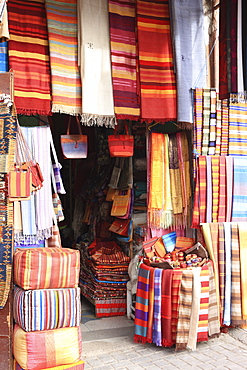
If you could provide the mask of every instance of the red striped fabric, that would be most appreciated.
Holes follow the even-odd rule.
[[[141,105],[141,118],[146,120],[166,121],[172,119],[176,119],[177,115],[176,96],[176,84],[173,63],[173,59],[170,24],[169,5],[169,0],[156,0],[151,1],[137,0],[137,25],[139,65]]]
[[[212,156],[211,160],[212,166],[212,222],[216,222],[218,221],[219,203],[219,190],[220,172],[219,174],[220,168],[220,157],[218,156]]]
[[[17,113],[22,114],[32,114],[51,115],[51,110],[50,69],[49,58],[48,37],[45,10],[45,0],[25,0],[10,0],[7,2],[8,12],[8,18],[10,37],[8,44],[9,62],[9,68],[13,69],[14,73],[14,84],[15,86],[14,97]]]
[[[219,159],[220,163],[219,164],[219,201],[218,218],[218,222],[225,222],[226,220],[226,165],[225,156],[220,156]]]

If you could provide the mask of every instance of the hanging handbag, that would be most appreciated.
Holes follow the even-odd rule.
[[[55,163],[52,164],[55,180],[56,188],[56,192],[60,194],[66,194],[66,191],[64,187],[62,179],[60,169],[61,171],[62,166],[58,161],[58,160],[54,144],[51,132],[50,130],[50,143],[54,160]]]
[[[87,140],[87,136],[82,134],[81,127],[78,116],[76,118],[79,134],[70,134],[70,126],[71,116],[67,127],[67,134],[60,137],[62,151],[65,159],[74,159],[87,158],[88,145]]]
[[[118,241],[121,242],[127,243],[132,241],[133,233],[133,221],[131,220],[129,220],[129,223],[127,232],[127,236],[122,236],[118,235],[117,238]]]
[[[122,236],[128,236],[129,225],[130,223],[130,219],[124,220],[125,219],[120,219],[116,218],[113,222],[109,228],[110,231],[118,234]]]
[[[118,188],[118,184],[119,180],[123,165],[123,158],[117,158],[116,157],[115,162],[111,176],[110,181],[108,185],[109,187],[113,189],[117,189]]]
[[[54,175],[53,168],[51,168],[51,172],[52,184],[54,192],[52,195],[52,199],[54,211],[55,217],[55,223],[58,222],[60,222],[64,220],[64,216],[63,211],[62,204],[58,194],[57,195],[56,188],[55,177]]]
[[[128,134],[128,129],[126,124],[125,127],[126,134],[122,134],[120,135],[116,134],[116,131],[114,131],[114,134],[108,136],[108,140],[109,152],[111,157],[129,157],[133,156],[134,152],[134,136]]]
[[[29,169],[25,170],[18,166],[15,166],[13,171],[11,171],[7,174],[8,188],[8,195],[9,201],[14,202],[12,201],[26,200],[30,199],[32,183],[31,171]]]
[[[116,191],[115,195],[114,196],[111,212],[111,216],[120,217],[121,217],[125,216],[128,212],[129,207],[131,199],[131,191],[129,188],[128,190],[122,191]]]

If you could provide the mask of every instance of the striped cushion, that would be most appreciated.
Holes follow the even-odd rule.
[[[15,322],[24,330],[28,332],[33,331],[52,329],[66,327],[79,326],[80,324],[81,309],[80,300],[80,288],[53,289],[39,290],[24,290],[16,286],[14,290],[13,313]]]
[[[58,366],[50,368],[42,369],[39,370],[67,370],[65,369],[74,370],[84,370],[84,362],[82,361],[78,361],[77,363],[65,365]],[[14,359],[14,370],[24,370]]]
[[[47,289],[60,288],[73,288],[78,286],[79,279],[80,259],[80,255],[79,251],[68,248],[34,248],[30,249],[17,249],[14,255],[14,283],[25,290]]]
[[[59,329],[30,332],[26,332],[16,324],[15,324],[13,336],[13,354],[17,362],[22,368],[27,369],[37,370],[50,368],[62,365],[74,364],[81,360],[82,352],[81,334],[80,327],[61,328]]]

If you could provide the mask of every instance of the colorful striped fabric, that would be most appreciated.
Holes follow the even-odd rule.
[[[212,157],[211,156],[207,156],[206,160],[207,166],[207,207],[206,218],[206,222],[212,222],[212,201],[213,203],[212,196],[213,198],[212,191],[212,160],[211,162]]]
[[[202,223],[206,222],[206,218],[207,200],[207,169],[206,156],[200,156],[198,160],[199,181],[199,186],[200,198],[199,202],[200,206],[200,223]]]
[[[153,325],[152,336],[153,334],[152,340],[157,346],[161,346],[162,344],[161,322],[161,295],[162,275],[162,269],[155,268],[154,277],[154,304],[153,321]]]
[[[230,222],[231,221],[232,211],[233,190],[233,161],[234,157],[226,156],[226,196],[227,200],[226,205],[226,222]]]
[[[112,77],[113,88],[114,106],[116,118],[121,119],[125,119],[138,120],[140,115],[140,109],[138,101],[137,78],[137,58],[136,45],[135,20],[136,15],[135,0],[108,0],[109,11],[110,33],[111,55]]]
[[[231,325],[231,224],[229,223],[224,223],[225,245],[225,302],[224,307],[223,324],[227,326]]]
[[[30,290],[26,291],[16,286],[14,287],[13,309],[13,314],[15,322],[25,331],[34,331],[76,326],[80,325],[81,314],[80,293],[80,288],[56,289],[48,289],[44,290],[40,289],[36,290]]]
[[[8,42],[6,41],[0,43],[0,72],[7,72],[9,70],[8,63]]]
[[[220,155],[228,155],[228,149],[229,131],[229,112],[228,101],[229,100],[226,99],[222,100],[222,113],[221,132],[221,140]]]
[[[97,318],[104,317],[118,316],[122,316],[126,315],[127,306],[126,299],[127,298],[110,298],[106,299],[99,299],[95,300],[95,313]]]
[[[245,223],[247,220],[247,176],[247,157],[234,157],[233,174],[233,189],[232,212],[232,217],[231,221],[234,222],[240,221]]]
[[[194,148],[196,157],[200,156],[201,154],[202,144],[202,140],[203,120],[203,89],[197,87],[194,91],[194,113],[195,117],[194,128],[195,132],[194,137],[195,141]]]
[[[182,275],[180,291],[179,305],[178,322],[177,326],[176,347],[176,351],[180,350],[184,350],[187,346],[189,336],[189,332],[191,312],[193,292],[193,274],[192,270],[184,269]]]
[[[47,115],[51,114],[50,68],[49,61],[49,54],[47,28],[45,13],[45,0],[29,0],[25,1],[21,0],[11,0],[7,2],[10,39],[8,43],[9,63],[9,68],[13,69],[14,75],[15,95],[14,97],[17,113],[29,115],[34,114]]]
[[[171,327],[172,319],[172,298],[171,300],[172,284],[173,271],[172,269],[162,270],[161,298],[161,324],[162,346],[167,347],[168,347],[172,346],[173,342],[172,341],[172,325]]]
[[[77,0],[45,0],[46,6],[46,12],[48,31],[50,56],[51,74],[52,98],[52,113],[63,113],[75,115],[82,113],[82,93],[81,82],[78,65],[77,25]]]
[[[166,251],[169,253],[173,251],[175,249],[176,245],[176,240],[177,236],[175,231],[174,231],[172,232],[171,232],[162,236],[163,241],[165,246]]]
[[[68,370],[66,369],[73,370],[84,370],[84,361],[79,361],[76,363],[72,364],[64,365],[53,367],[51,369],[51,367],[44,369],[44,368],[39,370]],[[14,370],[24,370],[14,359]]]
[[[229,144],[228,155],[240,156],[241,155],[247,155],[247,103],[245,99],[241,99],[241,95],[236,95],[232,94],[230,95],[229,112]]]
[[[201,268],[200,275],[200,283],[201,287],[200,296],[200,301],[199,316],[198,321],[197,340],[198,342],[203,341],[207,341],[208,339],[208,322],[209,314],[208,316],[209,302],[209,272],[208,267],[209,266],[205,265]]]
[[[135,326],[134,333],[135,331],[134,338],[134,342],[139,342],[146,343],[147,339],[147,331],[149,312],[148,314],[149,296],[149,276],[151,267],[149,267],[142,263],[139,268],[138,274],[137,291],[136,295],[135,314],[135,321],[134,319]]]
[[[193,208],[192,219],[191,228],[199,228],[200,222],[200,187],[199,176],[199,172],[197,168],[196,174],[196,178],[194,194],[194,199]]]
[[[241,293],[241,288],[240,255],[239,234],[238,225],[232,222],[231,227],[231,284],[231,325],[241,325],[245,323],[242,316]]]
[[[214,270],[213,266],[212,261],[209,261],[208,265],[209,275],[209,294],[208,315],[208,333],[210,338],[217,337],[219,336],[220,332],[220,310],[219,303],[217,300],[217,294],[214,275]]]
[[[242,309],[242,315],[244,320],[246,320],[247,318],[247,263],[246,265],[247,257],[247,224],[245,223],[238,223],[239,237],[240,257],[240,261],[241,281],[241,289]]]
[[[171,322],[172,340],[174,345],[176,343],[177,329],[178,318],[179,306],[179,300],[180,294],[181,282],[183,271],[184,270],[173,270],[172,283],[172,290],[171,294],[172,306],[172,311],[171,315],[172,315]]]
[[[208,155],[209,142],[210,126],[210,102],[211,104],[210,97],[210,89],[204,89],[203,92],[203,121],[202,140],[202,155]]]
[[[209,143],[208,155],[213,155],[215,154],[216,144],[216,91],[215,89],[211,89],[210,92],[210,124]]]
[[[201,286],[200,275],[201,271],[201,267],[197,267],[192,269],[193,273],[193,295],[191,311],[191,316],[189,334],[188,340],[187,347],[188,348],[194,351],[196,350],[197,336],[199,318],[200,300]]]
[[[220,168],[219,164],[220,158],[219,156],[212,156],[211,160],[212,164],[212,222],[216,222],[218,221],[219,201],[219,192]]]
[[[219,195],[218,214],[218,222],[225,222],[226,220],[226,201],[227,203],[226,194],[226,163],[225,156],[220,156],[219,159]]]
[[[219,97],[217,92],[216,107],[216,140],[215,155],[220,155],[221,137],[221,119],[222,113],[221,100],[219,100]]]
[[[169,0],[159,0],[153,1],[137,0],[137,28],[140,80],[141,112],[141,118],[147,121],[167,121],[172,119],[176,119],[177,115],[176,98],[176,87],[175,76],[173,66],[173,59],[170,24],[169,7]]]
[[[17,249],[14,256],[14,283],[25,290],[61,288],[74,288],[78,286],[79,281],[80,259],[80,254],[79,250],[75,250],[68,248],[34,248],[30,249]]]
[[[13,351],[14,357],[19,365],[23,368],[37,370],[44,368],[45,369],[63,365],[75,364],[81,360],[82,350],[81,331],[79,326],[75,327],[63,328],[30,332],[26,332],[16,324],[15,324],[13,336]]]
[[[223,223],[219,223],[218,227],[219,237],[218,255],[219,265],[218,263],[219,269],[219,283],[220,303],[220,309],[221,309],[220,313],[221,321],[220,321],[222,324],[222,319],[224,315],[225,297],[225,278],[226,274],[225,269],[225,240],[224,229],[224,225]]]
[[[148,343],[152,343],[153,324],[153,320],[154,302],[154,274],[155,270],[153,267],[151,270],[150,268],[149,283],[149,288],[148,307],[148,318],[147,337],[147,341]]]

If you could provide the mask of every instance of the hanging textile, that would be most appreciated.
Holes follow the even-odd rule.
[[[17,113],[29,115],[36,114],[47,115],[51,114],[50,74],[48,40],[44,0],[40,1],[30,0],[25,1],[21,0],[10,0],[7,2],[10,38],[8,42],[9,64],[9,68],[13,69],[15,80],[15,102]]]
[[[172,298],[171,296],[172,302],[172,316],[171,321],[172,339],[174,345],[176,343],[177,329],[178,320],[179,308],[180,291],[181,287],[181,281],[183,273],[183,271],[181,270],[173,270],[172,283],[172,293],[171,291]]]
[[[242,155],[247,155],[247,103],[245,94],[230,94],[229,111],[229,135],[228,154],[237,156]]]
[[[243,91],[246,91],[247,89],[247,26],[246,22],[247,12],[247,3],[244,1],[242,1],[242,33],[242,45],[240,45],[241,50],[242,48],[243,56],[243,73],[244,87]]]
[[[200,156],[198,160],[199,183],[200,199],[200,223],[202,223],[206,222],[206,215],[207,203],[206,205],[207,199],[207,171],[206,156]]]
[[[223,0],[221,3],[219,14],[219,69],[219,98],[222,100],[228,98],[228,91],[227,68],[227,0]]]
[[[149,201],[148,208],[149,222],[152,227],[161,228],[167,228],[172,225],[172,206],[171,202],[170,181],[169,165],[168,150],[168,135],[157,133],[152,133],[150,137],[151,141],[150,181]]]
[[[116,123],[114,113],[113,91],[111,73],[110,48],[110,38],[108,12],[108,0],[78,0],[78,5],[79,43],[79,55],[82,86],[82,123],[89,126],[94,125],[110,127],[114,127]]]
[[[170,175],[171,187],[172,201],[172,205],[174,216],[175,217],[181,221],[180,215],[182,214],[183,210],[182,191],[182,187],[179,166],[178,149],[176,137],[173,133],[169,138],[169,163]],[[179,220],[176,221],[179,223]]]
[[[226,195],[226,177],[227,179],[226,172],[226,157],[224,156],[220,156],[219,159],[219,191],[218,210],[218,222],[224,222],[226,219],[226,204],[227,200]]]
[[[172,319],[172,302],[171,298],[172,286],[173,269],[162,270],[162,275],[161,298],[161,322],[162,342],[162,346],[167,347],[168,347],[172,346],[173,342],[172,341],[172,329],[171,331],[172,325],[171,327]]]
[[[219,95],[217,92],[216,97],[216,142],[215,151],[215,155],[220,155],[221,137],[221,123],[222,113],[221,100],[219,99]]]
[[[162,331],[161,320],[161,306],[162,302],[161,294],[161,290],[162,274],[163,270],[161,269],[155,268],[154,277],[154,302],[153,321],[152,340],[155,345],[156,343],[156,346],[161,346],[162,344],[162,334],[161,329]]]
[[[243,38],[242,29],[243,25],[242,18],[242,7],[243,9],[242,1],[238,1],[237,18],[237,80],[238,92],[243,92],[244,90],[243,68],[243,44],[242,46]]]
[[[175,67],[177,83],[178,115],[177,120],[192,128],[193,118],[193,96],[192,89],[197,87],[202,88],[206,86],[206,60],[204,34],[204,22],[203,5],[200,0],[187,1],[187,0],[170,0],[172,32],[174,48]]]
[[[232,212],[233,184],[233,157],[226,156],[225,159],[226,157],[226,222],[230,222],[231,220]]]
[[[191,311],[191,315],[189,333],[188,342],[187,347],[194,351],[196,350],[196,344],[198,340],[197,335],[199,317],[200,309],[199,311],[200,306],[200,302],[201,284],[200,277],[201,269],[200,267],[193,270],[193,286],[192,295],[193,297]],[[201,328],[200,326],[200,330],[201,332]]]
[[[140,84],[141,110],[141,119],[148,121],[164,121],[173,120],[177,118],[176,96],[177,92],[173,64],[173,57],[171,39],[169,5],[169,1],[165,0],[151,1],[147,2],[143,0],[137,0],[137,28]]]
[[[246,265],[247,257],[247,224],[245,223],[238,223],[239,238],[240,256],[240,262],[241,282],[241,288],[242,308],[242,315],[244,320],[246,320],[247,318],[247,263]]]
[[[218,337],[220,333],[220,311],[218,305],[216,290],[214,274],[214,269],[212,263],[212,261],[209,261],[208,265],[209,279],[209,288],[208,309],[208,336],[211,338]]]
[[[237,76],[238,72],[237,67],[237,26],[238,6],[238,0],[231,0],[230,5],[230,43],[231,57],[230,55],[231,61],[231,87],[230,92],[237,92],[238,90],[238,83],[237,85],[238,80]]]
[[[219,248],[218,253],[219,265],[219,285],[220,301],[220,305],[221,309],[220,316],[221,320],[220,321],[222,324],[222,319],[224,315],[225,297],[225,278],[226,274],[225,269],[225,240],[224,229],[224,225],[223,223],[219,223],[218,227],[219,237]]]
[[[234,222],[240,221],[245,222],[247,221],[247,164],[247,157],[234,157],[233,162],[233,187],[232,210],[232,217],[231,221]]]
[[[218,220],[219,197],[219,188],[220,172],[219,174],[220,169],[219,165],[220,161],[220,157],[218,156],[212,156],[211,160],[212,166],[212,222],[217,222]]]
[[[115,114],[117,119],[123,119],[138,120],[140,115],[140,110],[138,98],[137,79],[137,61],[136,40],[135,23],[136,15],[135,0],[109,0],[108,3],[109,11],[110,33],[111,56],[112,78],[113,88],[114,106]]]
[[[199,295],[200,302],[197,333],[197,340],[198,342],[203,341],[207,341],[208,339],[208,319],[209,297],[209,274],[208,267],[209,266],[205,265],[200,269],[199,284],[200,282],[200,297]]]
[[[77,24],[77,0],[45,0],[46,6],[46,12],[50,55],[51,77],[52,103],[52,113],[63,113],[73,115],[80,114],[81,112],[82,99],[81,82],[78,65]]]
[[[209,146],[208,153],[209,155],[213,155],[215,154],[216,144],[216,91],[215,89],[211,89],[210,92],[210,121],[209,140]]]
[[[6,41],[0,43],[0,72],[7,72],[9,70],[8,65],[8,42]]]
[[[13,203],[10,203],[6,197],[7,188],[3,187],[0,190],[1,197],[0,202],[0,279],[0,309],[4,308],[6,302],[8,298],[11,286],[12,268],[12,260],[13,252],[12,248],[14,216],[13,213]],[[1,100],[0,105],[0,156],[1,160],[8,158],[7,167],[1,168],[0,173],[2,185],[5,180],[5,172],[8,172],[10,168],[14,165],[15,141],[16,140],[17,122],[16,117],[10,113],[10,110],[5,103]]]
[[[1,3],[2,6],[0,26],[0,38],[2,38],[6,41],[9,40],[9,33],[8,22],[7,5],[6,6],[7,1],[5,0]]]
[[[227,326],[231,325],[231,224],[229,223],[224,223],[225,245],[225,302],[224,309],[223,324]]]
[[[147,334],[148,316],[148,306],[149,284],[149,276],[151,267],[149,267],[142,263],[139,268],[138,276],[142,277],[138,280],[137,287],[136,299],[135,312],[135,329],[134,342],[140,342],[145,343]]]
[[[202,146],[202,155],[207,155],[208,153],[209,143],[210,123],[210,102],[211,104],[210,97],[210,89],[204,89],[203,92],[203,119]]]
[[[212,185],[212,160],[211,162],[212,157],[211,156],[207,156],[206,158],[207,172],[207,189],[206,187],[207,195],[207,205],[206,218],[206,222],[212,222],[212,206],[213,202]]]

